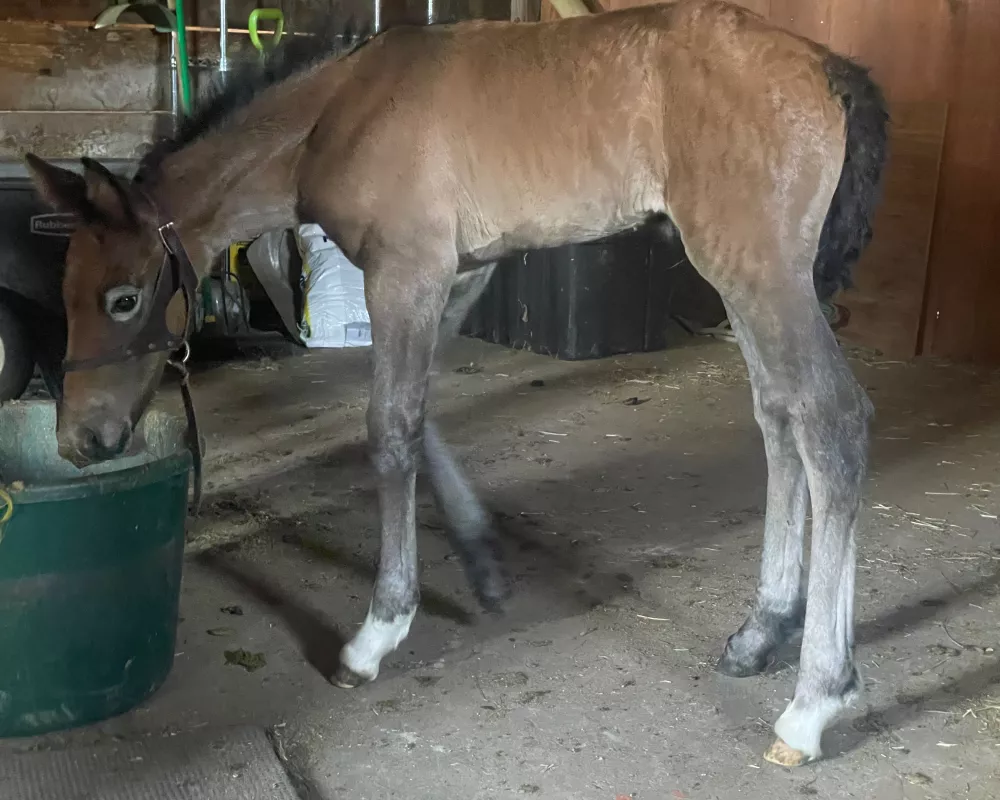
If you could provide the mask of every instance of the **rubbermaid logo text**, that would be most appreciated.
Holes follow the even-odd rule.
[[[30,220],[30,230],[34,235],[65,237],[71,236],[76,227],[76,221],[74,216],[70,214],[49,213],[32,216]]]

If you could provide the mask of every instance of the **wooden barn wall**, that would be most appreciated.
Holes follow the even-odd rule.
[[[155,137],[170,130],[169,36],[125,27],[96,31],[86,27],[111,0],[0,0],[0,159],[18,159],[27,150],[49,158],[74,158],[84,155],[105,159],[138,157]],[[228,0],[229,27],[245,29],[250,11],[259,6],[279,6],[284,12],[288,31],[342,30],[350,18],[356,28],[370,25],[373,5],[369,0]],[[189,32],[192,80],[195,92],[207,88],[218,66],[218,32]],[[508,18],[511,0],[437,0],[435,18],[440,21],[469,17]],[[383,25],[389,26],[406,22],[422,23],[427,20],[426,0],[383,0]],[[218,0],[186,0],[188,25],[218,28]],[[229,36],[230,61],[257,57],[246,36],[235,33]],[[138,18],[128,17],[121,21],[138,24]]]
[[[104,0],[1,0],[0,5],[0,159],[18,159],[27,150],[49,158],[74,158],[84,155],[106,159],[139,157],[155,137],[170,131],[170,36],[146,30],[124,27],[94,31],[86,26],[109,4]],[[218,66],[218,33],[192,32],[189,37],[192,81],[196,91],[206,89]],[[290,29],[309,30],[318,25],[335,7],[346,10],[350,6],[330,0],[284,0],[282,6]],[[187,0],[188,23],[195,26],[218,27],[218,4],[207,0]],[[250,11],[259,5],[251,0],[228,0],[230,26],[245,28]],[[256,56],[245,35],[230,35],[229,57],[233,61]],[[122,22],[139,23],[133,16]]]
[[[895,121],[885,200],[876,219],[876,239],[856,273],[859,286],[843,297],[853,314],[845,336],[902,357],[920,352],[950,358],[1000,362],[1000,314],[993,310],[1000,297],[1000,79],[1000,0],[742,0],[744,5],[776,23],[870,64],[889,97]],[[141,30],[92,31],[83,26],[108,4],[105,0],[1,0],[0,5],[0,158],[19,158],[26,149],[51,157],[135,158],[169,122],[168,37]],[[370,19],[371,3],[358,0],[278,0],[292,29],[312,30],[353,17],[362,23]],[[438,19],[507,16],[510,0],[438,0]],[[218,62],[217,33],[191,34],[195,87],[205,87]],[[387,25],[426,19],[425,0],[383,0],[383,17]],[[217,26],[217,0],[187,0],[191,25]],[[229,0],[229,25],[243,27],[256,0]],[[245,36],[231,36],[231,57],[254,57]],[[594,10],[610,10],[644,0],[586,0]],[[546,0],[542,0],[542,18],[555,16]]]
[[[877,217],[875,240],[856,271],[857,287],[842,298],[853,314],[844,337],[905,358],[920,353],[952,359],[1000,363],[1000,281],[1000,52],[1000,0],[741,0],[741,4],[779,25],[827,45],[870,66],[889,99],[894,119],[884,201]],[[594,12],[640,4],[649,0],[585,0]],[[542,1],[543,20],[557,16],[547,0]]]

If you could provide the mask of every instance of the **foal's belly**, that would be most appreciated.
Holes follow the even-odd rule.
[[[516,252],[541,249],[595,240],[641,226],[653,217],[666,214],[663,186],[650,177],[630,182],[631,189],[615,197],[608,191],[585,195],[573,195],[558,186],[551,186],[534,202],[515,209],[507,209],[491,214],[459,215],[460,222],[458,240],[460,264],[486,263]]]

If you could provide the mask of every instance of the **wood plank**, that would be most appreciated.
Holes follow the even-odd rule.
[[[256,0],[227,0],[227,19],[230,27],[246,28],[250,13],[257,7],[280,7],[285,14],[285,30],[305,31],[324,30],[329,26],[339,29],[352,14],[359,21],[366,21],[371,17],[372,7],[370,0],[286,0],[263,2]],[[218,0],[185,0],[189,24],[219,27],[219,11]],[[267,22],[267,30],[272,25]]]
[[[836,0],[833,7],[829,45],[833,50],[857,59],[872,69],[872,73],[893,101],[948,101],[955,40],[957,5],[949,0]]]
[[[35,112],[13,115],[0,114],[0,159],[21,159],[25,152],[33,152],[44,158],[68,159],[86,156],[101,159],[138,159],[157,134],[166,133],[169,116],[150,113],[123,114],[119,113],[70,114]]]
[[[983,363],[1000,364],[1000,317],[998,306],[1000,299],[1000,204],[996,197],[996,188],[1000,182],[1000,128],[994,120],[993,131],[994,135],[992,152],[988,163],[992,166],[993,208],[989,228],[993,233],[992,240],[987,250],[978,297],[979,301],[976,318],[974,359]]]
[[[169,37],[143,30],[100,31],[60,26],[10,23],[0,27],[0,110],[67,111],[100,110],[108,111],[165,109],[169,107]],[[214,79],[219,59],[218,36],[209,32],[190,36],[191,72],[195,90],[203,90]],[[246,36],[231,38],[228,57],[234,63],[259,57]]]
[[[932,238],[925,322],[924,352],[942,358],[1000,363],[1000,316],[995,309],[1000,292],[997,266],[1000,262],[1000,239],[995,232],[1000,218],[1000,94],[996,89],[1000,68],[1000,5],[993,0],[970,0],[958,5],[961,45],[957,49],[938,209]]]
[[[169,89],[160,85],[166,78],[164,66],[168,57],[169,39],[146,31],[97,31],[51,25],[29,25],[14,22],[0,26],[0,109],[132,110],[156,108]]]
[[[771,0],[767,17],[772,23],[823,44],[829,42],[832,11],[835,0]]]
[[[371,3],[364,0],[285,0],[262,4],[256,0],[227,0],[227,15],[231,26],[246,28],[250,12],[263,4],[281,7],[286,17],[286,30],[313,30],[323,27],[330,18],[347,17],[352,13],[367,18],[370,14]],[[79,20],[93,21],[113,0],[0,0],[0,20],[39,20],[46,21]],[[186,0],[185,6],[188,25],[219,26],[218,0]],[[137,17],[130,15],[124,21],[139,21]]]
[[[3,0],[0,4],[0,18],[7,20],[47,20],[70,19],[93,19],[105,8],[110,4],[104,0]]]
[[[947,104],[938,102],[892,103],[893,124],[890,141],[890,159],[885,172],[882,201],[875,218],[873,240],[854,270],[856,285],[839,299],[851,312],[850,323],[839,333],[846,341],[876,348],[894,357],[907,358],[917,355],[929,249],[946,127]]]

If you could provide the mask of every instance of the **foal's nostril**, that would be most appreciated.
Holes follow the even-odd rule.
[[[81,432],[79,449],[82,455],[90,459],[99,459],[102,448],[96,432],[90,428],[86,428]]]
[[[125,452],[132,444],[132,435],[131,428],[127,425],[123,428],[117,451],[121,454]]]
[[[86,427],[81,431],[80,440],[80,452],[88,458],[95,460],[104,460],[114,458],[121,455],[128,447],[131,442],[131,432],[130,425],[125,421],[116,421],[112,420],[93,427]]]

